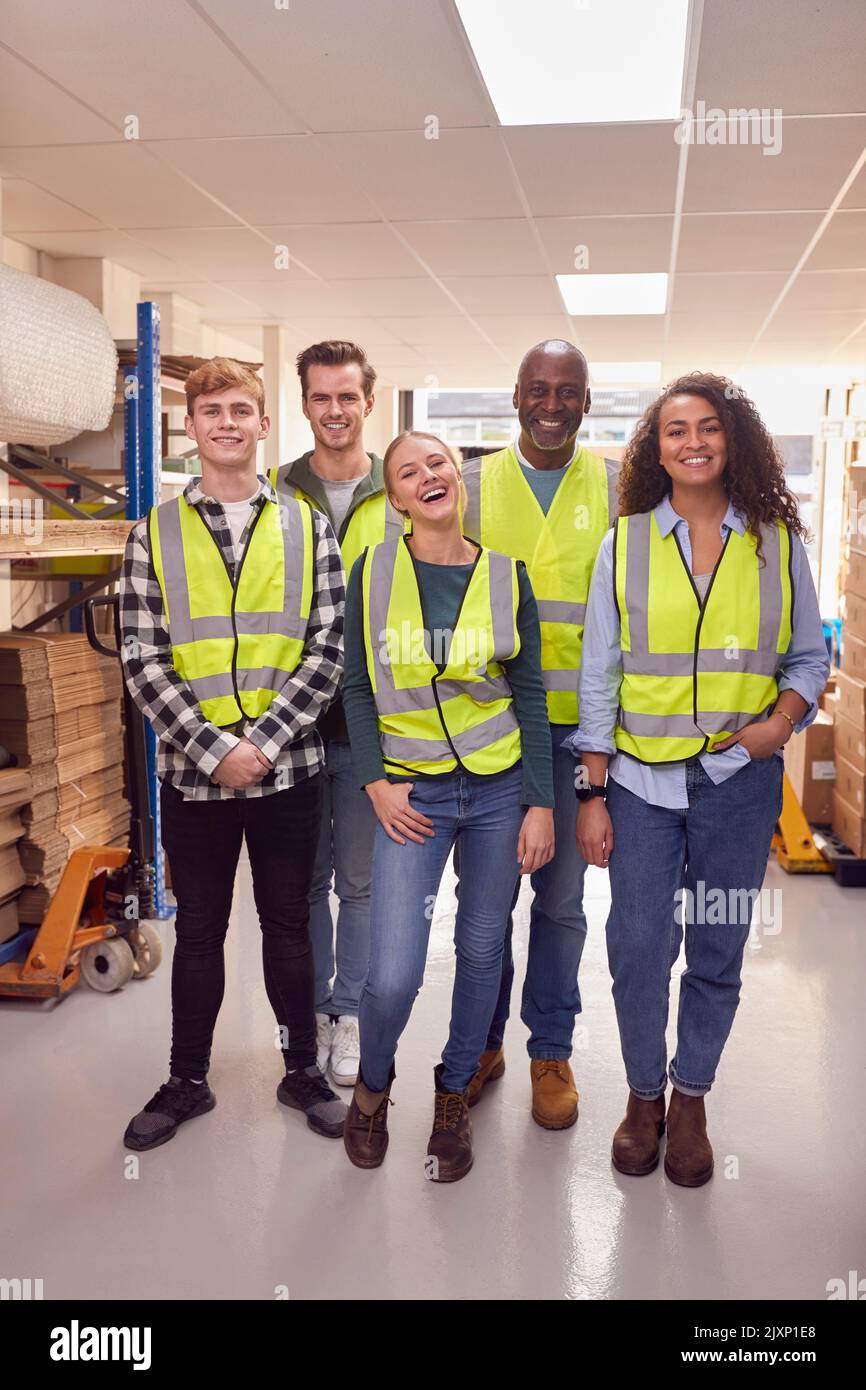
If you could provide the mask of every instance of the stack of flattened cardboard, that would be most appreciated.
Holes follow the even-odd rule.
[[[836,778],[833,805],[833,830],[857,856],[866,858],[866,465],[857,464],[849,469],[849,521],[843,602],[844,615],[841,670],[837,678],[835,756]]]
[[[20,812],[30,802],[32,795],[32,783],[27,770],[11,767],[0,770],[0,944],[17,935],[19,925],[17,900],[25,881],[25,874],[16,846],[25,832]]]
[[[124,794],[121,682],[119,662],[97,654],[79,634],[13,634],[0,635],[0,743],[9,749],[30,774],[33,795],[21,813],[25,831],[18,847],[27,882],[18,903],[21,922],[40,922],[73,849],[90,844],[126,844],[130,810]]]

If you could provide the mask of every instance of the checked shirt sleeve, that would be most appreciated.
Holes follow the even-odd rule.
[[[204,718],[189,684],[174,670],[161,590],[150,560],[147,539],[147,521],[133,527],[126,545],[119,591],[122,638],[122,661],[125,680],[133,699],[158,736],[182,751],[208,778],[223,759],[240,741]]]
[[[345,577],[339,547],[332,527],[324,515],[314,511],[313,516],[316,545],[314,568],[314,589],[302,660],[264,714],[246,730],[246,737],[274,764],[281,752],[301,735],[309,732],[337,694],[343,669],[343,633],[345,590]]]

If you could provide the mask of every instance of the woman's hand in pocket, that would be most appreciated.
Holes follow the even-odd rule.
[[[715,745],[713,752],[723,751],[737,744],[747,751],[752,760],[767,760],[786,743],[792,732],[792,726],[782,714],[773,714],[768,719],[757,721],[748,725],[738,734],[734,735]]]
[[[410,782],[392,783],[385,778],[365,785],[366,791],[372,803],[376,816],[388,836],[398,844],[405,845],[407,838],[419,844],[424,844],[424,838],[433,836],[432,820],[410,806],[409,795],[415,784]]]
[[[521,875],[529,874],[541,868],[552,859],[555,849],[553,810],[542,807],[530,807],[527,811],[520,829],[517,854]]]

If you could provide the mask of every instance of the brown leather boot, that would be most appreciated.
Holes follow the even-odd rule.
[[[674,1088],[667,1111],[667,1140],[664,1167],[667,1177],[676,1184],[691,1187],[703,1185],[712,1177],[714,1165],[712,1148],[707,1136],[704,1096],[693,1097],[686,1095]]]
[[[665,1132],[665,1100],[664,1095],[652,1100],[642,1099],[629,1092],[626,1115],[614,1135],[612,1149],[612,1163],[619,1173],[630,1175],[644,1175],[654,1171],[659,1161],[659,1139]]]
[[[481,1055],[479,1067],[468,1088],[468,1104],[471,1108],[477,1103],[487,1082],[501,1078],[505,1070],[504,1048],[492,1050],[485,1050]]]
[[[432,1181],[443,1182],[457,1181],[468,1173],[472,1166],[471,1122],[468,1107],[468,1090],[461,1092],[449,1092],[442,1087],[441,1075],[444,1066],[440,1063],[434,1070],[434,1083],[435,1087],[433,1127],[427,1149],[426,1174]]]
[[[394,1069],[385,1091],[373,1092],[368,1089],[359,1074],[343,1130],[344,1144],[348,1157],[355,1166],[368,1169],[382,1165],[388,1147],[387,1114],[389,1105],[393,1104],[390,1099],[390,1091],[394,1076]]]
[[[540,1126],[550,1129],[564,1129],[574,1124],[578,1117],[578,1094],[569,1062],[565,1059],[547,1058],[543,1059],[532,1059],[530,1068],[532,1088],[532,1117]]]

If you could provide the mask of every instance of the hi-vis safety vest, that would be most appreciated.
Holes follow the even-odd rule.
[[[149,516],[150,549],[164,601],[175,669],[191,688],[206,719],[221,727],[263,714],[301,660],[312,601],[314,559],[312,513],[302,502],[265,502],[259,510],[232,584],[219,544],[196,508],[181,495],[152,509]]]
[[[471,573],[451,639],[447,662],[437,664],[429,653],[419,589],[411,554],[403,538],[373,546],[365,554],[362,577],[362,612],[367,668],[376,704],[383,760],[388,771],[438,775],[460,768],[485,776],[511,768],[521,756],[521,740],[510,689],[501,662],[516,655],[520,647],[517,619],[519,597],[516,563],[506,556],[481,549]]]
[[[403,534],[407,526],[406,519],[394,509],[384,492],[367,497],[345,520],[341,529],[343,533],[338,539],[343,563],[347,578],[358,556],[368,547],[389,539],[394,539]],[[288,480],[289,464],[269,470],[268,476],[280,499],[293,498],[305,501],[316,510],[321,510],[318,502]]]
[[[468,501],[463,522],[464,533],[486,546],[525,562],[537,603],[541,630],[541,662],[550,723],[574,725],[578,723],[578,681],[585,614],[591,575],[601,541],[612,523],[605,461],[582,447],[559,485],[546,517],[520,467],[513,446],[463,467]]]
[[[645,763],[676,762],[715,748],[716,744],[763,716],[778,696],[776,674],[791,639],[792,598],[790,533],[781,522],[760,527],[764,565],[758,561],[756,537],[729,530],[702,604],[674,530],[662,538],[653,511],[619,518],[614,537],[614,595],[620,616],[623,671],[615,743],[619,749]]]

